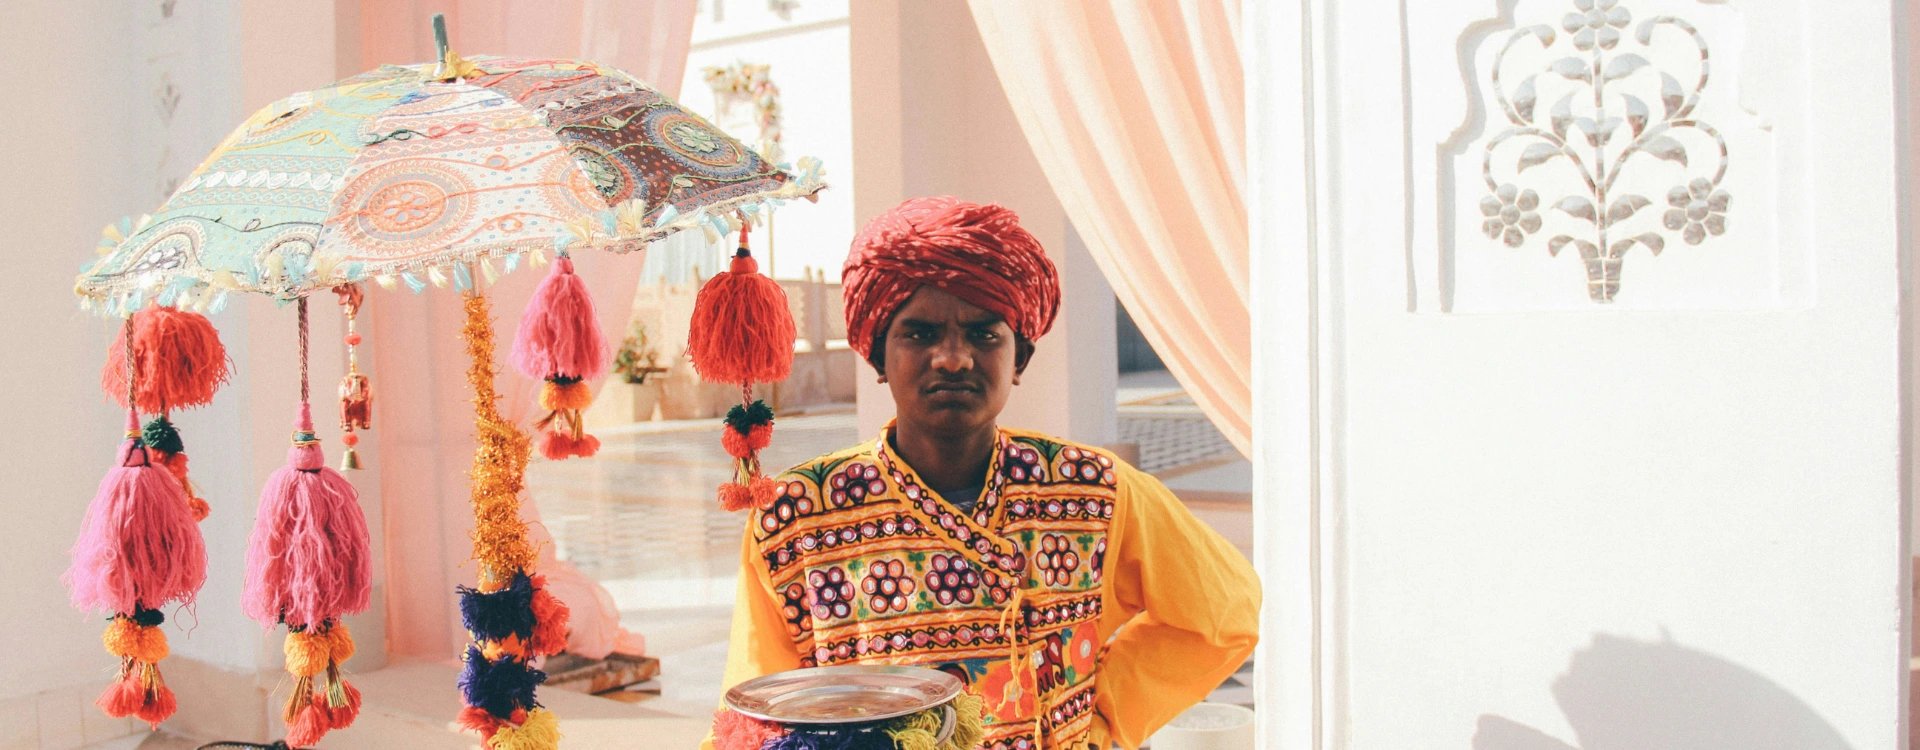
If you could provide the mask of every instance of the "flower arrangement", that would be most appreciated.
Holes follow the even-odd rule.
[[[657,349],[649,345],[649,339],[645,323],[636,320],[632,325],[628,336],[624,339],[614,358],[613,369],[630,384],[644,384],[649,375],[665,372],[666,368],[658,366],[659,353]]]

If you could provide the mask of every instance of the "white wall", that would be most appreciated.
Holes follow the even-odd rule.
[[[18,583],[0,614],[0,638],[14,643],[0,696],[9,716],[21,716],[15,704],[35,706],[41,716],[10,723],[0,746],[74,747],[125,732],[132,724],[105,720],[90,701],[112,675],[114,660],[98,645],[102,619],[72,610],[60,579],[83,514],[120,441],[123,414],[98,390],[98,368],[119,324],[80,311],[71,292],[74,275],[93,254],[101,226],[119,217],[151,211],[250,109],[301,88],[334,80],[333,4],[285,1],[167,3],[142,3],[33,1],[0,3],[0,63],[20,73],[0,117],[0,157],[9,177],[0,183],[0,219],[8,228],[8,269],[0,286],[0,368],[9,391],[0,467],[12,483],[0,496],[10,526],[0,565]],[[244,551],[262,483],[284,461],[296,392],[293,310],[262,299],[242,298],[213,318],[234,362],[235,377],[210,407],[176,413],[192,462],[192,474],[213,508],[201,527],[207,542],[209,579],[194,610],[170,611],[167,632],[174,653],[161,668],[180,696],[181,709],[170,726],[196,731],[265,735],[265,694],[279,682],[279,638],[239,612]],[[340,371],[338,310],[324,298],[314,309],[314,383],[322,412]],[[376,612],[355,622],[365,660],[355,659],[355,669],[371,669],[383,661],[383,618]],[[379,551],[377,497],[363,494]]]
[[[1691,20],[1714,50],[1766,49],[1766,56],[1715,55],[1712,92],[1738,98],[1738,107],[1700,110],[1716,127],[1736,131],[1730,221],[1777,229],[1733,246],[1672,242],[1660,258],[1638,249],[1627,257],[1623,294],[1660,292],[1613,308],[1586,302],[1578,257],[1547,255],[1540,237],[1515,250],[1448,234],[1422,197],[1477,199],[1472,182],[1451,183],[1433,170],[1431,124],[1468,121],[1445,101],[1485,82],[1486,68],[1452,74],[1520,26],[1559,23],[1565,1],[1416,4],[1378,0],[1250,3],[1249,69],[1278,71],[1278,80],[1251,84],[1256,284],[1277,294],[1257,307],[1260,567],[1269,593],[1260,677],[1266,735],[1280,748],[1472,747],[1478,750],[1642,748],[1902,748],[1907,552],[1903,348],[1892,8],[1890,2],[1726,4],[1675,0],[1621,0],[1636,24],[1665,13]],[[1505,289],[1465,275],[1501,261],[1530,264],[1566,287]],[[1720,288],[1704,262],[1772,262],[1781,277]],[[1448,264],[1479,315],[1426,305],[1425,296],[1449,291],[1420,270]]]

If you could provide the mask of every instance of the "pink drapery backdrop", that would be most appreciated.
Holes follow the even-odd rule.
[[[464,316],[460,296],[449,289],[430,289],[416,296],[403,291],[368,294],[366,344],[371,350],[377,409],[369,459],[378,461],[385,525],[389,643],[392,654],[439,658],[453,657],[465,640],[452,590],[477,579],[468,537],[472,524],[466,475],[473,448],[473,414],[466,377],[467,359],[458,332]],[[430,16],[445,13],[452,47],[459,53],[585,59],[613,65],[675,97],[683,77],[696,7],[695,0],[417,0],[413,2],[365,2],[358,8],[358,69],[431,60],[435,56]],[[597,657],[614,650],[639,653],[644,641],[621,628],[611,595],[570,565],[556,561],[532,497],[523,497],[523,513],[543,547],[540,569],[573,612],[569,651]],[[502,414],[527,427],[540,383],[513,372],[505,357],[522,310],[546,267],[508,273],[486,291],[493,304]],[[615,344],[626,329],[642,258],[593,252],[576,255],[576,265],[594,297],[602,329]]]
[[[1108,2],[1032,2],[1028,0],[970,0],[974,18],[1006,94],[1049,183],[1116,294],[1175,377],[1224,435],[1246,456],[1251,451],[1251,325],[1248,302],[1248,244],[1245,190],[1244,96],[1238,46],[1239,3],[1232,0],[1112,0]]]

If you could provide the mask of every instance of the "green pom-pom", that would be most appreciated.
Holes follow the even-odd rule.
[[[732,406],[725,417],[725,424],[742,434],[748,433],[754,426],[773,423],[775,413],[764,401],[756,400],[749,404]]]
[[[147,423],[143,429],[142,440],[144,444],[152,449],[168,453],[180,453],[184,451],[184,444],[176,427],[166,417],[156,417]]]

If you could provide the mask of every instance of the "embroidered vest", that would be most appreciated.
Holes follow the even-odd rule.
[[[804,665],[891,664],[935,667],[952,673],[987,704],[985,750],[1028,750],[1078,747],[1088,742],[1094,707],[1094,677],[1104,645],[1097,634],[1107,533],[1116,497],[1115,459],[1104,451],[1032,433],[1001,429],[983,493],[970,515],[941,499],[881,439],[803,463],[780,476],[777,500],[752,515],[757,546],[783,607],[788,634]]]

